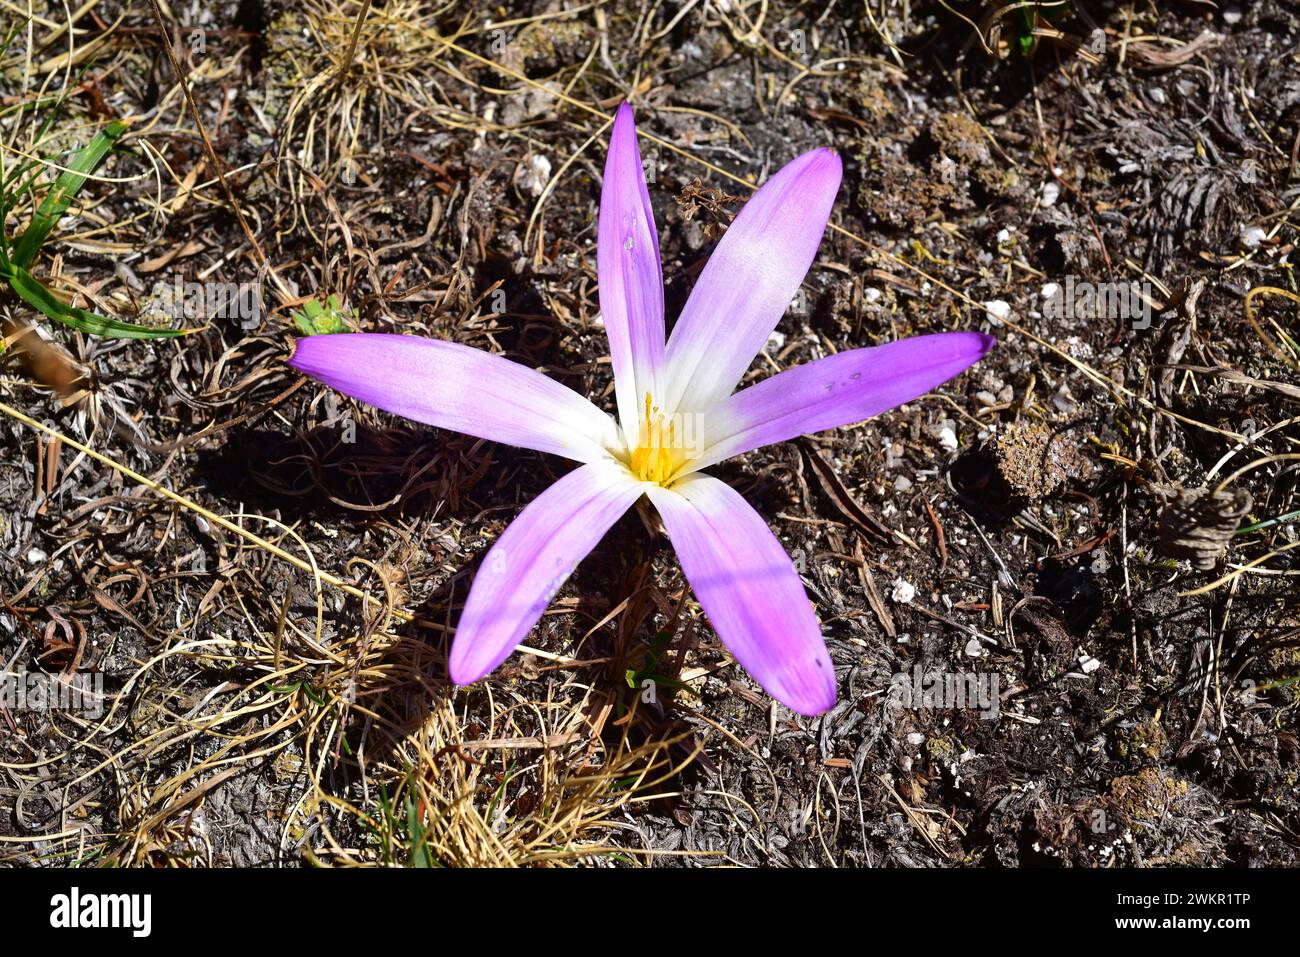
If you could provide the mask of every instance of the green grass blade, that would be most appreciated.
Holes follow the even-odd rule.
[[[20,21],[15,21],[8,32],[0,43],[0,57],[3,57],[8,51],[13,41],[25,24]]]
[[[120,121],[112,121],[95,135],[91,142],[72,157],[67,168],[59,176],[50,192],[40,204],[31,223],[15,245],[11,260],[19,267],[25,268],[30,265],[40,247],[63,215],[87,179],[127,128],[127,124]]]
[[[1237,535],[1243,535],[1248,534],[1291,521],[1296,519],[1300,519],[1300,510],[1295,510],[1284,514],[1239,528],[1235,533]]]
[[[54,293],[16,263],[0,268],[0,276],[20,299],[47,317],[88,334],[110,338],[155,339],[172,338],[186,334],[190,330],[178,329],[160,329],[114,320],[80,308],[70,306],[57,298]]]

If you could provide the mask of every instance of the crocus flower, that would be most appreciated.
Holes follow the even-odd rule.
[[[659,244],[631,110],[623,103],[614,121],[601,194],[597,239],[599,300],[613,367],[618,424],[586,398],[535,370],[465,345],[414,336],[360,333],[301,337],[289,362],[294,368],[364,402],[412,420],[498,442],[560,455],[581,463],[526,507],[495,542],[475,577],[456,630],[449,662],[450,676],[459,686],[475,682],[495,669],[530,632],[561,585],[616,521],[644,495],[656,508],[697,598],[716,632],[737,660],[771,696],[803,715],[823,714],[836,702],[836,680],[817,617],[791,560],[759,514],[733,488],[701,470],[759,447],[867,419],[926,393],[980,359],[992,347],[992,337],[970,332],[936,333],[839,353],[780,373],[738,392],[733,391],[789,306],[816,254],[841,180],[841,160],[828,148],[805,153],[784,166],[752,196],[716,246],[667,341]]]

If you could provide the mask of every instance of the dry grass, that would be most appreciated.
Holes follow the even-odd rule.
[[[455,3],[408,0],[374,6],[367,0],[337,3],[326,0],[309,0],[280,15],[268,29],[269,65],[273,78],[269,92],[271,114],[280,133],[279,173],[296,195],[312,190],[308,182],[356,184],[385,153],[385,133],[418,118],[423,122],[463,124],[463,112],[448,107],[440,91],[443,45],[434,24],[455,8]],[[277,100],[287,99],[281,114]]]

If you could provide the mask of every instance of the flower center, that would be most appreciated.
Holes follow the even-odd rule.
[[[631,454],[628,466],[639,480],[664,485],[670,480],[687,458],[683,432],[674,418],[665,418],[648,391],[645,396],[644,412],[638,425],[637,444]]]

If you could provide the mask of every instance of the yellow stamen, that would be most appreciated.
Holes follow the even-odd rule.
[[[653,403],[651,394],[647,391],[644,406],[644,415],[638,426],[638,444],[631,454],[629,465],[631,470],[640,480],[662,484],[671,478],[684,457],[676,446],[676,424],[670,421],[666,427],[659,409]]]

